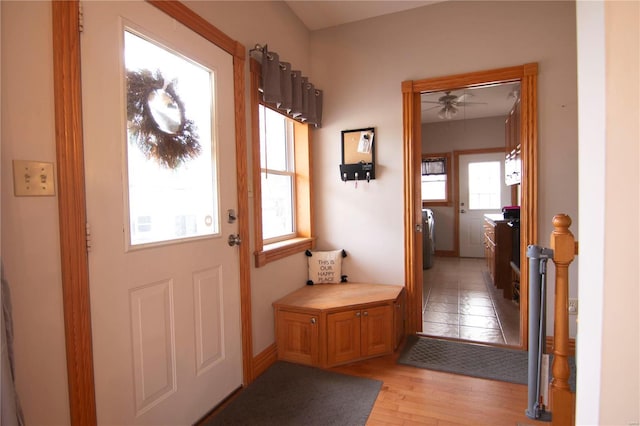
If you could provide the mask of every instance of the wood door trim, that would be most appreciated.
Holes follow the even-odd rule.
[[[537,82],[538,66],[536,62],[523,65],[419,80],[409,80],[401,82],[401,89],[403,101],[403,146],[404,188],[405,285],[407,289],[407,333],[414,334],[421,330],[422,324],[422,271],[419,267],[422,257],[421,244],[416,243],[421,234],[415,227],[421,222],[421,205],[418,192],[419,188],[417,180],[419,165],[417,159],[421,156],[420,92],[429,91],[459,89],[493,83],[520,81],[522,114],[520,143],[522,147],[522,199],[521,208],[524,213],[521,218],[521,293],[528,294],[528,263],[526,257],[526,248],[528,244],[538,244],[538,222],[537,125]],[[527,298],[522,298],[520,305],[520,348],[527,349],[528,321],[528,307]]]
[[[70,417],[71,425],[97,425],[89,295],[89,276],[86,246],[86,207],[82,120],[81,77],[79,14],[79,0],[51,1],[52,18],[55,127],[56,149],[61,270]],[[233,60],[238,204],[238,212],[248,212],[248,206],[244,64],[246,49],[178,1],[148,1],[175,19],[232,55]],[[250,265],[249,246],[245,244],[239,246],[243,368],[243,380],[245,385],[253,381],[252,360]],[[238,219],[239,233],[249,237],[249,219],[247,214],[241,214]]]
[[[68,387],[71,425],[97,425],[94,385],[87,250],[86,245],[86,207],[82,123],[81,81],[80,72],[79,5],[77,1],[52,1],[52,23],[55,125],[60,249]]]
[[[459,257],[460,250],[459,237],[460,219],[459,215],[460,197],[459,185],[460,181],[459,176],[460,169],[459,164],[459,157],[462,155],[467,155],[491,153],[505,153],[505,148],[489,148],[487,149],[454,150],[453,154],[454,158],[454,174],[455,178],[454,191],[454,206],[455,210],[454,219],[454,248],[453,252],[455,253],[454,257]]]
[[[179,1],[163,0],[146,0],[146,1],[173,18],[193,31],[233,56],[240,58],[244,61],[245,57],[245,50],[244,46],[227,35],[212,24],[197,14]]]

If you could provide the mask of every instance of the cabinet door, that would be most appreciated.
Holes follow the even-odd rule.
[[[391,353],[393,349],[393,308],[389,305],[385,305],[364,309],[362,311],[362,349],[361,354],[363,357]]]
[[[319,361],[319,349],[318,318],[316,315],[286,311],[278,311],[277,326],[277,336],[278,358],[284,360],[309,365],[318,365]]]
[[[329,366],[336,365],[360,358],[361,354],[361,310],[351,310],[349,311],[334,313],[327,315],[327,362]]]

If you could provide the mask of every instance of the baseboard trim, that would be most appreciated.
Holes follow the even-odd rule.
[[[260,375],[265,371],[273,364],[277,361],[277,348],[275,342],[253,358],[253,379],[257,378]]]
[[[457,253],[453,250],[435,250],[434,254],[436,255],[434,256],[447,257],[457,257]]]
[[[546,353],[551,354],[553,353],[554,337],[552,336],[546,336],[545,354]],[[575,358],[575,343],[576,345],[575,339],[569,339],[568,351],[569,351],[568,355],[570,356],[574,356]]]

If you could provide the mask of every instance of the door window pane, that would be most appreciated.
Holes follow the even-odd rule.
[[[129,31],[124,31],[125,51],[127,118],[127,175],[129,231],[129,244],[134,246],[219,234],[217,170],[214,145],[215,133],[214,125],[215,73],[202,66]]]
[[[501,208],[501,181],[500,162],[496,161],[490,162],[481,162],[469,163],[468,169],[469,189],[469,209],[476,210],[489,210]]]

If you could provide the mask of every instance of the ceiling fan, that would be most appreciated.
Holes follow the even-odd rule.
[[[438,104],[424,111],[428,111],[437,108],[441,108],[437,115],[441,119],[452,119],[458,112],[458,108],[472,105],[485,104],[487,102],[470,102],[465,99],[474,96],[469,93],[464,93],[460,95],[452,95],[450,91],[444,91],[445,95],[439,97],[437,101],[429,101],[423,100],[422,103]]]

